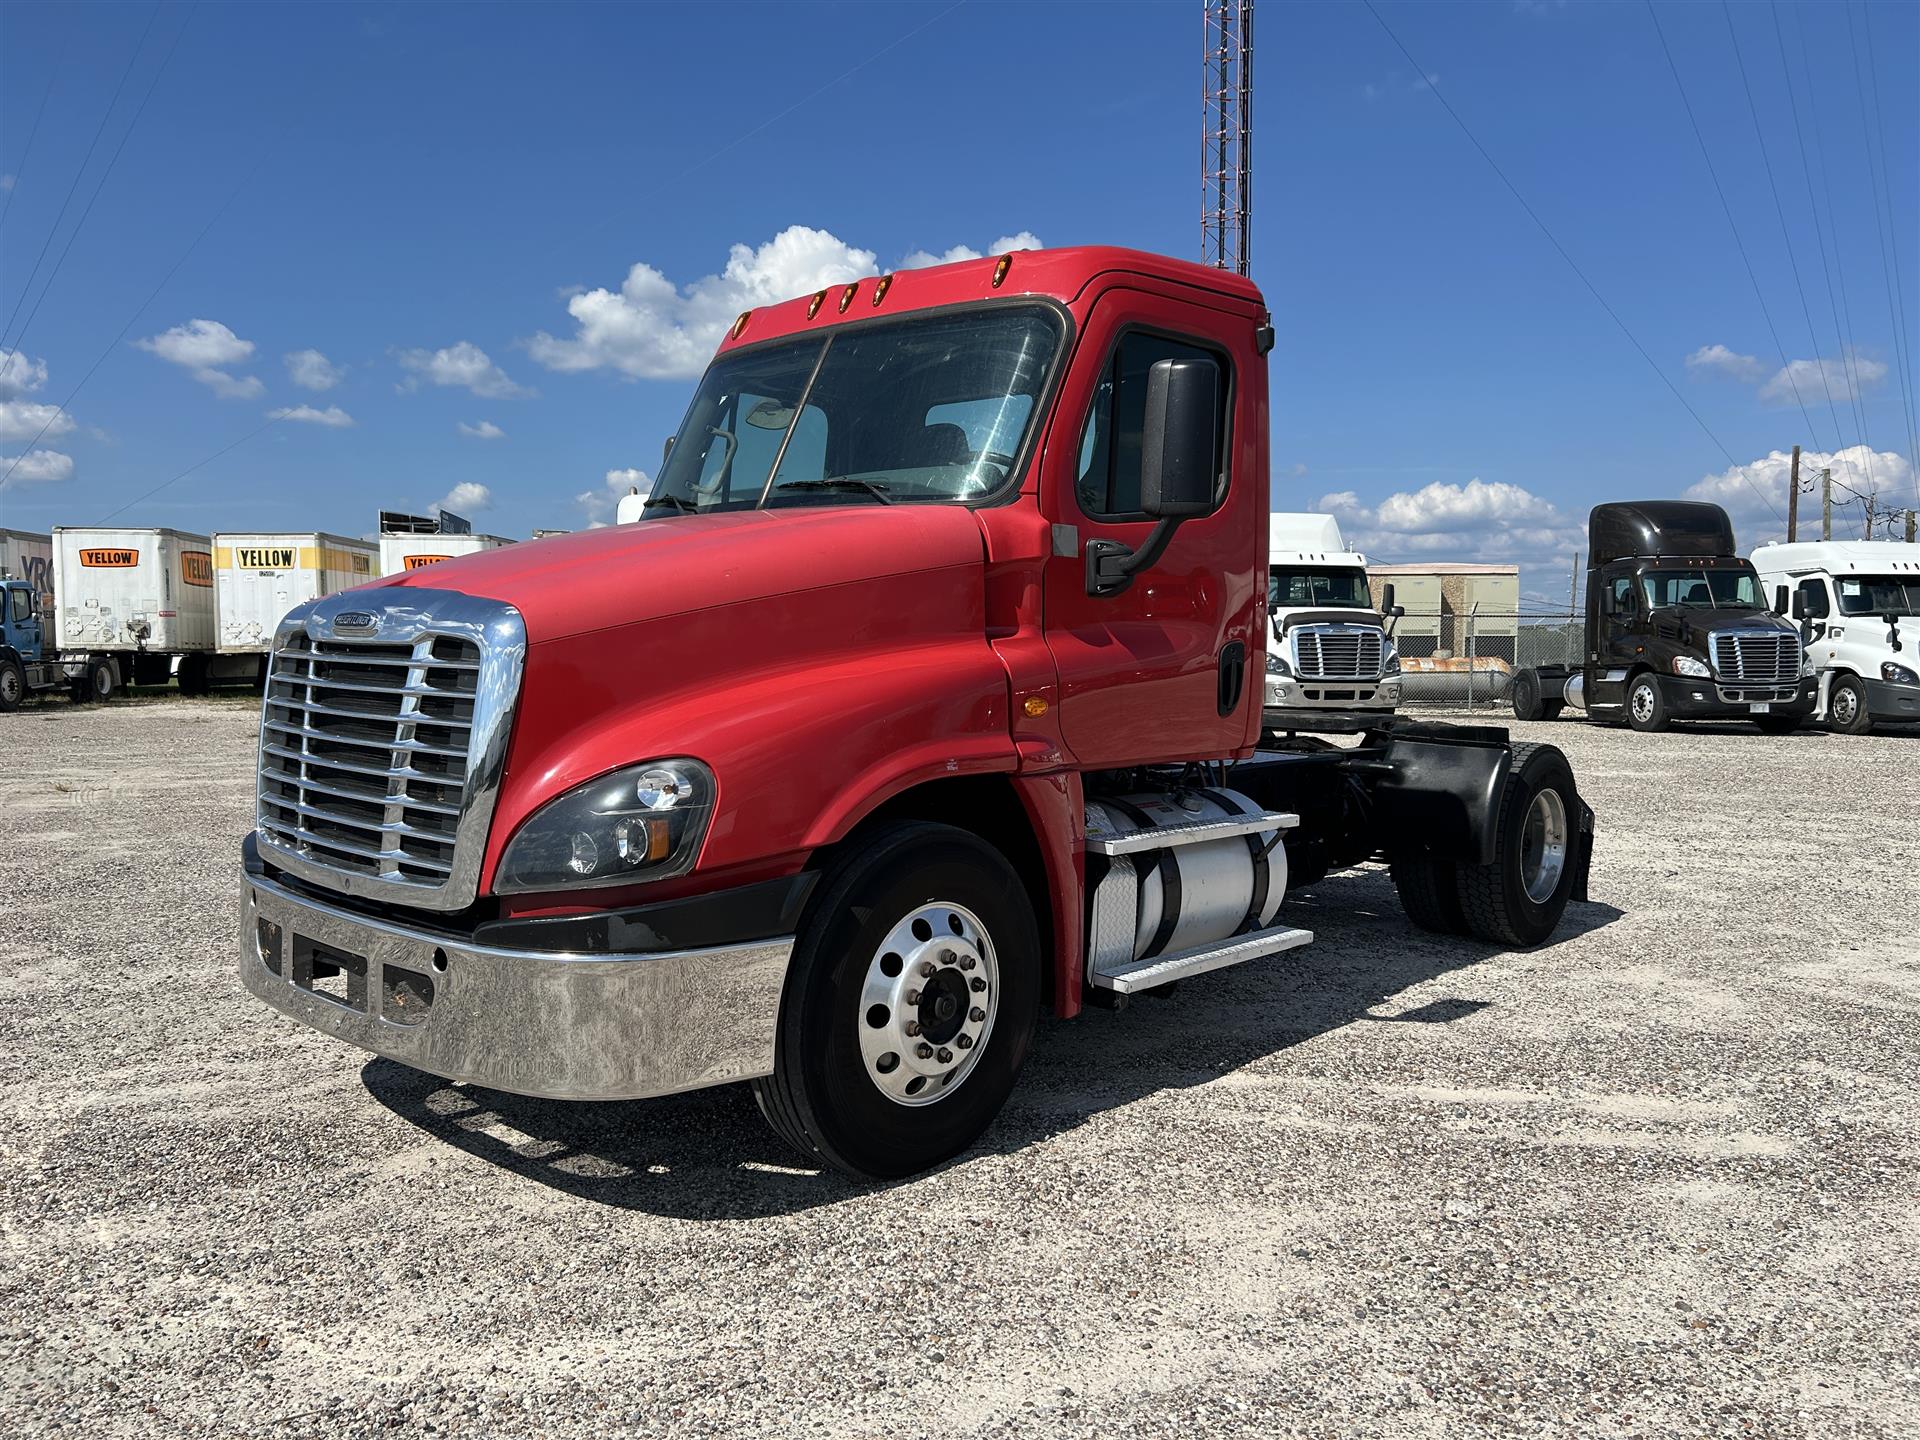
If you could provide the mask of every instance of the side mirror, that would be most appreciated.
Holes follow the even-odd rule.
[[[671,435],[666,438],[663,446],[662,459],[662,464],[663,468],[670,457],[674,446],[676,437]]]
[[[1221,377],[1218,363],[1207,358],[1156,361],[1149,371],[1143,427],[1141,465],[1141,509],[1152,518],[1178,520],[1206,513],[1214,508],[1218,475],[1218,423]]]
[[[1222,384],[1220,368],[1214,360],[1203,358],[1157,361],[1149,370],[1142,432],[1140,509],[1156,523],[1139,550],[1113,540],[1090,540],[1085,548],[1086,592],[1093,596],[1115,596],[1129,587],[1135,574],[1156,564],[1180,522],[1214,509],[1221,460],[1218,422]]]
[[[1784,584],[1775,587],[1772,613],[1778,616],[1785,616],[1789,614],[1789,588]]]
[[[1795,590],[1791,598],[1789,613],[1794,620],[1803,620],[1807,618],[1805,594]],[[1779,588],[1781,595],[1785,596],[1785,586]],[[1781,613],[1777,606],[1776,613]]]

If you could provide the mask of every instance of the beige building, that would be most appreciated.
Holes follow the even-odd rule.
[[[1395,629],[1396,645],[1404,658],[1446,658],[1467,656],[1470,616],[1474,656],[1514,662],[1516,656],[1519,602],[1519,574],[1517,565],[1440,562],[1398,564],[1371,563],[1368,567],[1369,582],[1377,602],[1386,583],[1395,586],[1395,603],[1407,611]]]

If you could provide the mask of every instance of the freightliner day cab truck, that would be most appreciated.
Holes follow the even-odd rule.
[[[1818,685],[1814,718],[1840,733],[1863,733],[1876,724],[1920,723],[1920,545],[1894,542],[1819,541],[1761,546],[1751,556],[1765,590],[1774,596],[1776,613],[1790,614],[1798,621]]]
[[[1044,1005],[1060,1017],[1311,940],[1280,915],[1290,876],[1385,856],[1416,923],[1513,947],[1543,942],[1585,887],[1593,818],[1556,748],[1508,745],[1504,730],[1385,722],[1356,743],[1257,756],[1266,622],[1269,315],[1245,278],[1132,251],[1030,252],[863,280],[744,313],[725,335],[650,495],[645,521],[477,554],[320,599],[280,625],[263,706],[255,830],[245,841],[240,968],[255,995],[315,1028],[433,1074],[550,1098],[642,1097],[749,1079],[772,1126],[812,1161],[869,1176],[907,1175],[962,1151],[986,1128],[1016,1081]]]
[[[1750,720],[1769,734],[1795,730],[1813,711],[1815,687],[1797,630],[1770,610],[1755,567],[1737,556],[1731,522],[1722,508],[1705,502],[1655,501],[1601,503],[1590,511],[1586,609],[1587,662],[1578,671],[1555,665],[1523,669],[1514,676],[1511,704],[1518,719],[1557,719],[1566,705],[1585,710],[1592,719],[1648,732],[1663,731],[1675,720]]]
[[[1385,587],[1379,612],[1375,612],[1364,556],[1347,548],[1335,517],[1309,513],[1273,513],[1269,518],[1268,610],[1273,629],[1266,655],[1263,725],[1269,736],[1304,730],[1362,730],[1395,711],[1401,695],[1400,662],[1391,637],[1390,619],[1396,614],[1392,585]]]

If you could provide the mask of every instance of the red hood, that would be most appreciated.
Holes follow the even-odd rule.
[[[979,523],[964,506],[938,504],[882,506],[864,504],[676,516],[508,545],[388,578],[386,584],[453,591],[510,603],[522,614],[530,644],[745,601],[897,574],[983,563],[984,543]]]

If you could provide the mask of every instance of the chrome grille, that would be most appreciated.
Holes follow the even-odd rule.
[[[369,616],[365,599],[352,611],[350,593],[327,597],[291,614],[275,639],[263,700],[255,831],[266,858],[302,877],[352,894],[389,896],[424,908],[453,909],[472,902],[524,654],[524,630],[511,608],[444,592],[410,591],[387,611]]]
[[[1379,630],[1359,627],[1302,626],[1294,630],[1298,675],[1304,679],[1377,679],[1381,673],[1384,635]]]
[[[1776,684],[1797,679],[1801,669],[1801,651],[1799,637],[1786,631],[1751,631],[1747,632],[1716,632],[1710,636],[1710,655],[1717,678],[1728,683]]]

